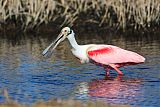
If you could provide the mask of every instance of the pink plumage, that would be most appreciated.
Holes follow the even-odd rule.
[[[104,65],[106,65],[109,67],[106,69],[110,69],[112,68],[116,70],[117,72],[118,68],[119,67],[120,67],[128,65],[132,65],[142,63],[145,61],[145,58],[142,56],[134,52],[126,50],[123,49],[115,46],[109,45],[98,45],[94,46],[88,49],[88,56],[89,58],[97,63]],[[119,70],[118,73],[122,74],[121,70],[120,72]]]
[[[122,63],[132,62],[137,63],[141,63],[145,61],[145,58],[138,54],[134,52],[126,50],[123,49],[115,46],[110,45],[100,46],[102,45],[98,46],[98,45],[95,47],[93,47],[88,50],[88,54],[89,58],[90,58],[95,61],[102,64],[107,64],[105,65],[109,64]]]

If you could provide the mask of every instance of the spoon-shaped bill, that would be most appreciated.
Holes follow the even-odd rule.
[[[48,53],[50,48],[51,48],[54,43],[53,41],[42,53],[43,57],[44,56]]]
[[[42,53],[43,56],[47,56],[49,53],[52,54],[53,50],[57,47],[59,43],[65,39],[63,36],[64,35],[60,33],[54,42],[51,43]],[[53,47],[51,50],[52,45]]]

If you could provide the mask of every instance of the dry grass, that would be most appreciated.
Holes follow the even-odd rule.
[[[106,104],[102,102],[98,101],[94,102],[93,101],[89,101],[85,103],[79,102],[81,101],[71,100],[49,100],[51,101],[43,102],[45,101],[40,101],[35,103],[31,106],[19,104],[15,102],[11,101],[13,102],[9,102],[2,104],[0,104],[0,107],[131,107],[127,105],[120,105]]]
[[[74,23],[78,23],[78,20],[86,18],[83,21],[83,23],[89,21],[89,22],[98,24],[99,26],[106,25],[125,29],[129,26],[130,27],[132,27],[136,29],[148,27],[160,24],[160,0],[0,0],[0,24],[4,23],[8,23],[8,21],[15,21],[14,23],[21,25],[22,25],[22,29],[33,28],[38,26],[44,23],[52,22],[56,22],[59,21],[61,25],[61,26],[68,25],[73,26]]]
[[[6,102],[2,104],[0,104],[0,107],[131,107],[127,105],[123,105],[107,104],[100,101],[86,101],[85,103],[77,100],[71,100],[73,99],[65,100],[51,100],[44,102],[46,101],[39,101],[33,104],[32,105],[32,106],[21,104],[18,103],[10,99],[9,95],[8,94],[7,90],[4,90],[4,95],[6,99]]]
[[[26,105],[22,104],[24,105],[15,102],[13,101],[7,102],[3,104],[0,104],[0,107],[131,107],[127,105],[120,105],[108,104],[98,101],[92,102],[94,101],[88,101],[84,103],[76,100],[71,100],[71,99],[69,100],[50,100],[46,102],[44,101],[39,101],[33,104],[31,105],[33,106]]]

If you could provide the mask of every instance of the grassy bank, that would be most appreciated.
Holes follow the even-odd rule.
[[[55,99],[47,101],[38,101],[30,105],[22,104],[21,104],[17,102],[12,100],[9,96],[7,90],[4,90],[4,97],[6,98],[6,102],[0,104],[0,107],[131,107],[128,105],[122,105],[122,104],[120,105],[116,104],[118,105],[114,104],[109,104],[99,101],[88,101],[84,102],[76,100],[70,99],[67,100]]]
[[[51,100],[46,102],[44,101],[39,101],[33,104],[32,105],[32,106],[21,104],[17,103],[12,101],[4,103],[5,104],[0,104],[0,107],[131,107],[127,105],[126,105],[106,104],[102,102],[98,101],[94,102],[92,101],[88,101],[84,103],[76,100]]]
[[[86,24],[88,23],[95,24],[101,27],[106,26],[125,29],[129,27],[130,28],[138,29],[142,28],[159,26],[160,24],[160,1],[158,0],[0,0],[0,23],[1,27],[11,25],[14,27],[18,27],[21,29],[32,29],[38,27],[42,24],[54,23],[61,27],[61,26],[65,26],[67,25],[71,26],[79,24]]]

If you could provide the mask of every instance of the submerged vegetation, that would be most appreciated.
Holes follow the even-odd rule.
[[[54,23],[58,23],[61,26],[67,25],[72,26],[75,24],[80,24],[93,23],[99,25],[97,26],[102,26],[106,25],[112,27],[121,28],[125,29],[129,27],[136,29],[144,28],[149,27],[159,26],[160,22],[160,0],[0,0],[0,24],[1,26],[10,24],[11,22],[15,27],[19,26],[23,29],[26,29],[31,28],[29,29],[35,28],[42,24],[46,24],[50,22]]]

